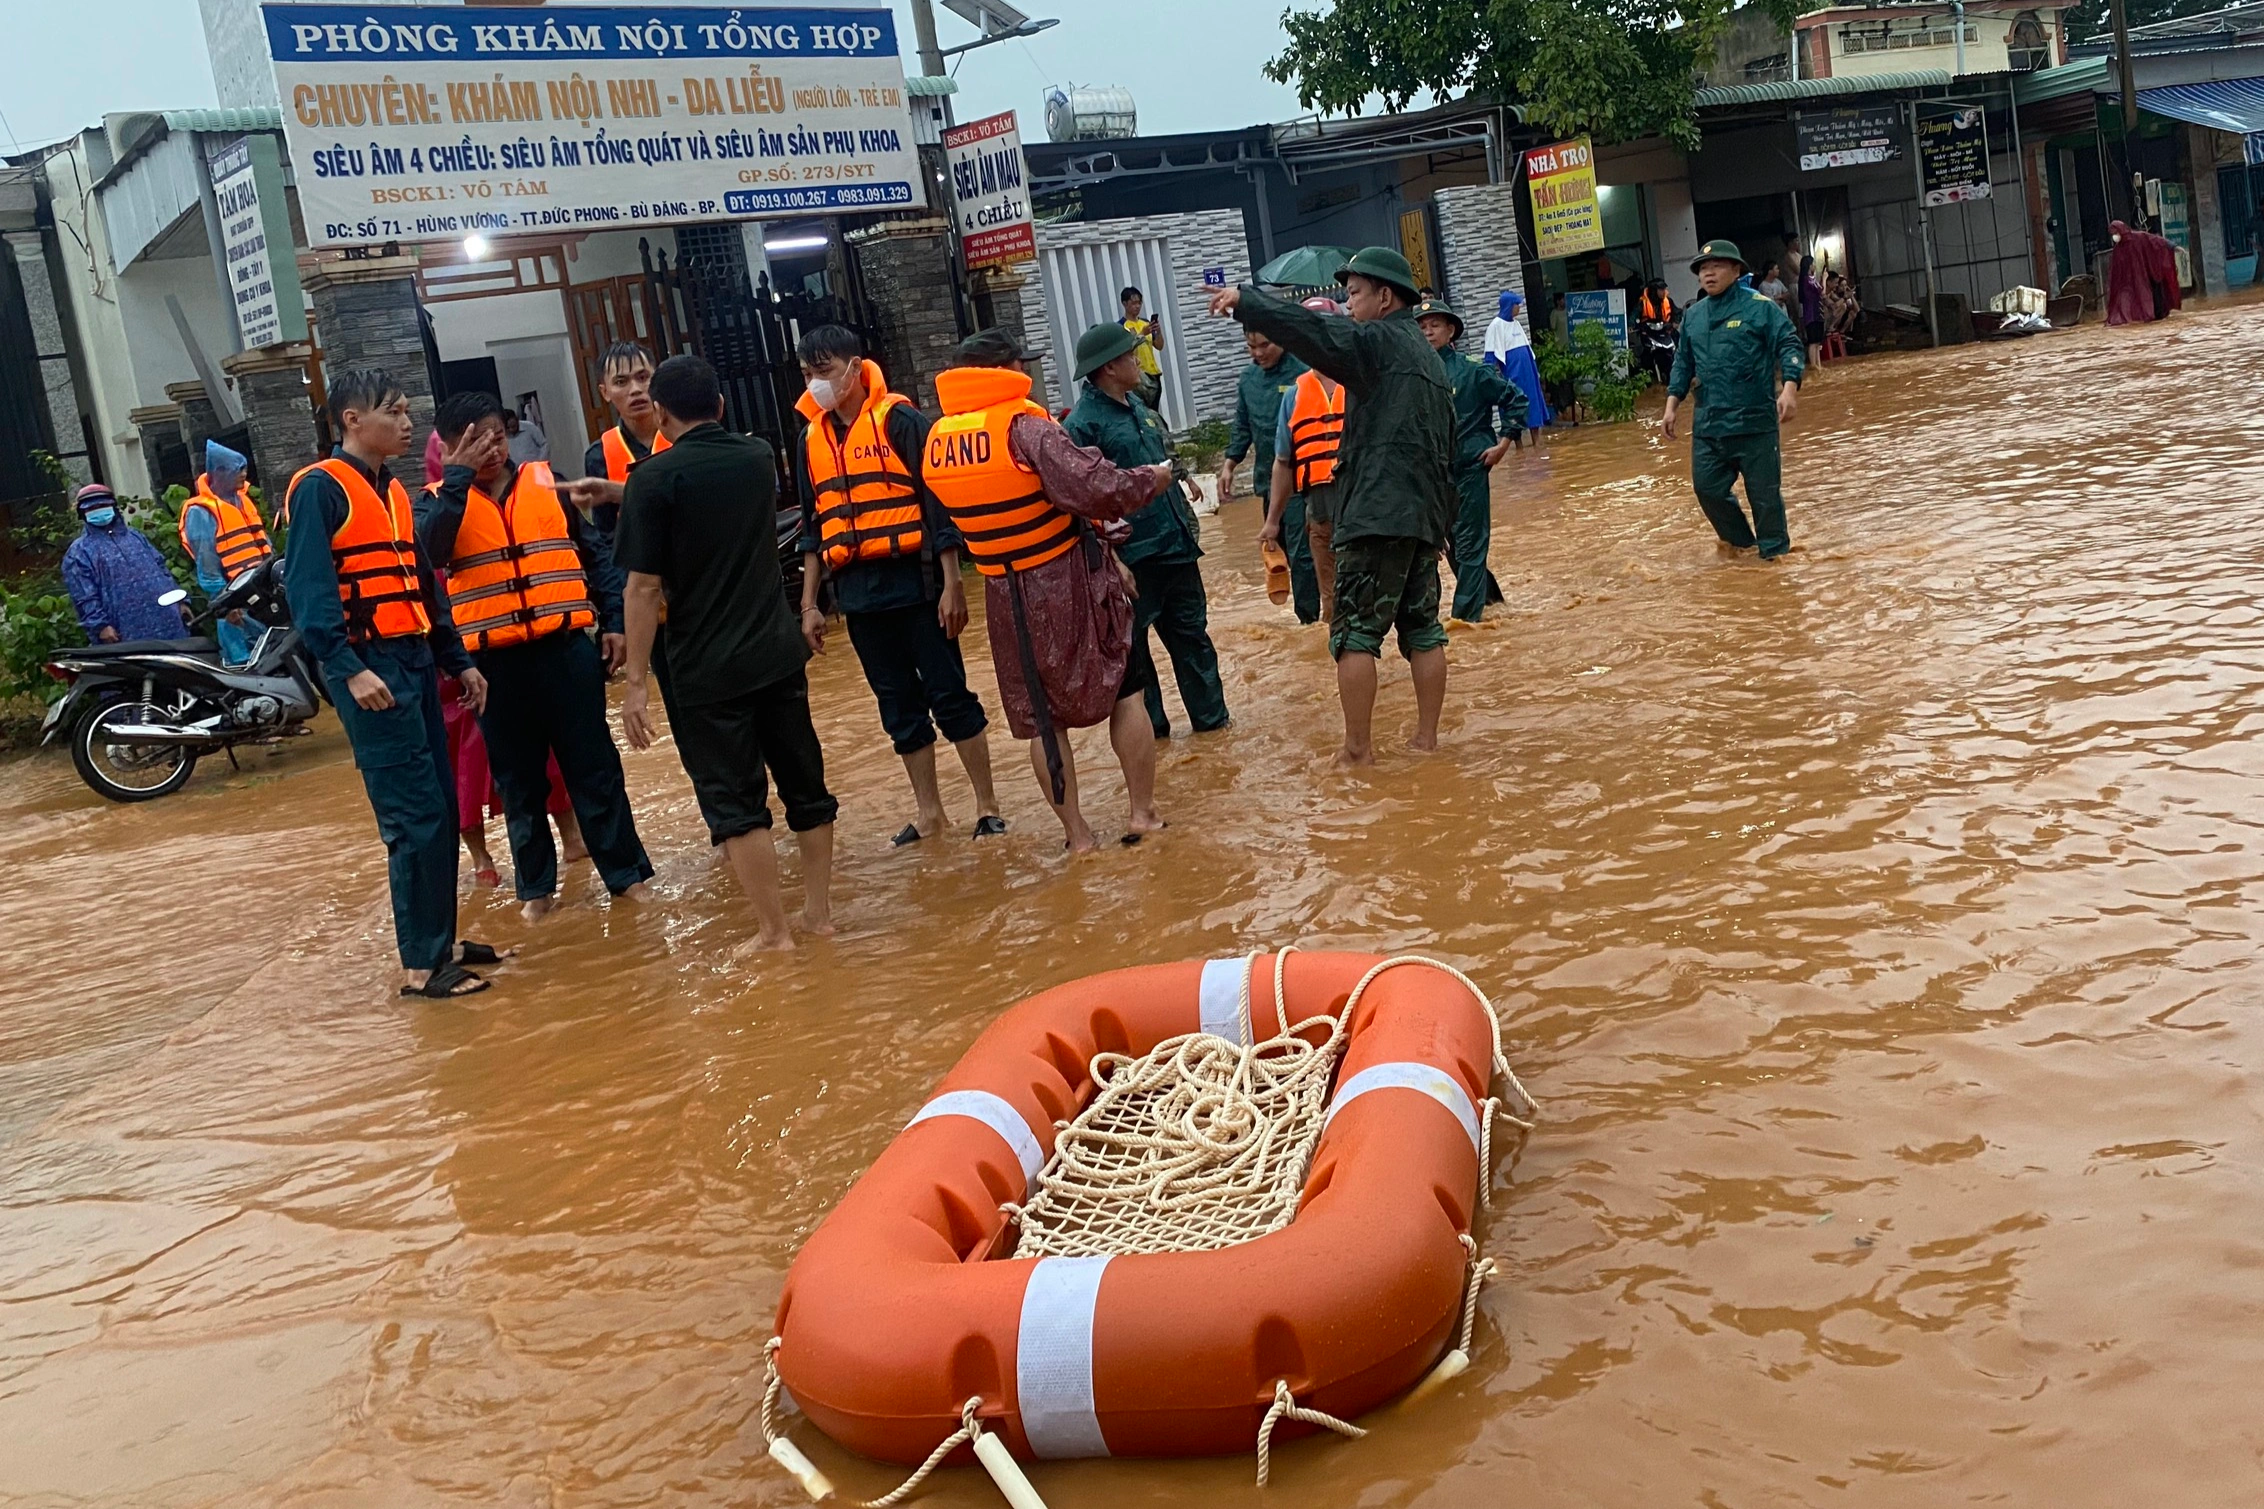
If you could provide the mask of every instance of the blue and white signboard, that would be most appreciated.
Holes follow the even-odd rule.
[[[889,10],[558,7],[263,5],[262,10],[308,237],[315,247],[461,239],[468,235],[542,234],[713,220],[878,210],[923,202],[893,16]]]
[[[1601,323],[1616,350],[1629,350],[1629,329],[1626,291],[1619,289],[1572,291],[1563,295],[1568,337],[1572,336],[1582,324]]]

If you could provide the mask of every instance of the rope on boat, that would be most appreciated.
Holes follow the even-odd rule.
[[[1350,1439],[1363,1439],[1368,1433],[1366,1429],[1349,1423],[1325,1412],[1297,1405],[1286,1380],[1277,1380],[1273,1404],[1265,1416],[1258,1433],[1256,1447],[1258,1488],[1267,1486],[1270,1473],[1271,1436],[1283,1418],[1321,1426]]]
[[[960,1406],[960,1428],[940,1442],[906,1480],[891,1492],[873,1499],[849,1501],[858,1509],[891,1509],[911,1496],[954,1450],[971,1443],[979,1463],[987,1470],[1013,1509],[1047,1509],[999,1437],[984,1432],[976,1414],[983,1400],[973,1395]],[[790,1440],[778,1415],[784,1386],[775,1361],[783,1339],[774,1335],[765,1343],[766,1384],[758,1418],[768,1454],[799,1480],[814,1502],[830,1499],[837,1490],[823,1472]]]
[[[1490,1204],[1494,1120],[1531,1131],[1539,1108],[1507,1063],[1498,1014],[1484,991],[1461,970],[1424,956],[1403,955],[1379,961],[1358,980],[1341,1011],[1291,1023],[1286,1000],[1286,965],[1293,948],[1283,948],[1273,963],[1275,1034],[1243,1047],[1201,1031],[1168,1039],[1143,1056],[1101,1052],[1090,1063],[1097,1095],[1074,1120],[1057,1124],[1056,1148],[1026,1202],[999,1206],[1004,1222],[1018,1229],[1015,1258],[1204,1251],[1244,1243],[1286,1226],[1296,1214],[1356,1009],[1372,982],[1394,967],[1422,966],[1445,972],[1471,992],[1485,1012],[1493,1039],[1492,1068],[1517,1110],[1498,1095],[1481,1103],[1474,1229]],[[860,1509],[891,1509],[913,1493],[954,1449],[968,1443],[1015,1509],[1045,1509],[999,1437],[982,1432],[975,1397],[962,1404],[960,1429],[944,1439],[904,1484]],[[1497,1269],[1470,1232],[1460,1234],[1468,1265],[1455,1345],[1407,1397],[1418,1400],[1468,1367],[1481,1287]],[[775,1362],[781,1339],[773,1336],[765,1347],[767,1381],[759,1417],[770,1455],[794,1474],[816,1501],[833,1495],[833,1484],[788,1438],[778,1415],[784,1387]],[[1283,1420],[1312,1424],[1358,1440],[1367,1430],[1297,1403],[1286,1379],[1280,1379],[1256,1437],[1257,1483],[1267,1485],[1273,1433]],[[1257,1030],[1251,1014],[1251,969],[1244,969],[1239,1016]]]

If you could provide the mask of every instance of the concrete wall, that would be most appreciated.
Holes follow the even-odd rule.
[[[199,376],[181,339],[167,303],[168,295],[177,298],[205,355],[215,365],[234,350],[233,310],[221,299],[209,255],[139,262],[114,278],[119,314],[129,334],[137,405],[164,402],[166,385],[197,380]]]
[[[83,137],[51,151],[43,163],[56,230],[55,244],[61,281],[56,294],[69,303],[78,361],[86,377],[81,399],[91,407],[104,457],[104,471],[114,486],[133,491],[149,490],[140,434],[128,417],[139,404],[163,404],[165,382],[184,380],[180,377],[158,377],[149,384],[150,398],[144,400],[120,307],[119,279],[112,266],[106,230],[91,193],[96,176]],[[165,315],[164,331],[171,345],[171,320]],[[211,290],[212,303],[218,304],[217,289]]]
[[[1484,331],[1497,312],[1500,292],[1513,289],[1524,294],[1518,202],[1524,190],[1514,182],[1444,189],[1435,196],[1446,295],[1466,322],[1460,348],[1474,356],[1484,352]]]
[[[1699,294],[1698,280],[1689,267],[1699,248],[1691,190],[1687,179],[1654,182],[1647,185],[1656,247],[1665,278],[1676,303],[1691,303]]]
[[[1954,40],[1938,45],[1847,52],[1843,22],[1821,27],[1829,35],[1829,71],[1831,76],[1872,76],[1926,70],[1957,71],[1957,50]],[[1964,47],[1965,75],[1998,73],[2009,70],[2008,36],[2018,13],[1969,11],[1965,22],[1971,34]],[[2044,45],[2056,61],[2061,49],[2059,12],[2038,10]],[[1929,19],[1945,34],[1951,30],[1947,12],[1933,12]],[[1915,18],[1894,17],[1898,31],[1911,26]]]

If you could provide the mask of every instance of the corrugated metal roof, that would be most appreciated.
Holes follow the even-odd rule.
[[[198,109],[162,112],[162,118],[169,130],[213,133],[234,132],[273,131],[282,129],[282,112],[276,105],[209,109]]]
[[[206,167],[194,149],[192,136],[166,134],[140,150],[98,186],[97,193],[115,264],[122,271],[153,248],[190,212],[201,210],[200,189]]]
[[[2103,57],[2078,60],[2065,65],[2024,74],[2015,80],[2013,91],[2016,104],[2024,106],[2066,96],[2071,94],[2108,88],[2110,79],[2109,60]]]
[[[1948,70],[1922,70],[1887,74],[1834,76],[1826,78],[1704,88],[1695,91],[1695,104],[1698,109],[1814,99],[1857,94],[1946,87],[1954,81]]]

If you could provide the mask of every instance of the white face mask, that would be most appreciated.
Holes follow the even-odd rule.
[[[807,389],[813,400],[822,410],[833,411],[852,388],[850,379],[811,378],[807,380]]]

